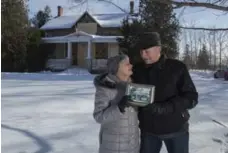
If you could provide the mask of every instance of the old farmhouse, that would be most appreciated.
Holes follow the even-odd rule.
[[[106,67],[106,62],[109,57],[117,55],[119,52],[119,48],[117,40],[121,36],[119,28],[121,27],[123,19],[132,15],[133,14],[134,2],[131,0],[130,5],[131,10],[129,13],[125,12],[110,13],[104,14],[94,14],[86,10],[78,14],[64,14],[65,11],[63,7],[58,6],[57,10],[57,16],[49,21],[40,28],[45,31],[46,36],[42,40],[48,48],[53,51],[53,53],[47,63],[47,67],[53,69],[66,69],[72,66],[87,68],[91,71],[91,70],[102,69]]]

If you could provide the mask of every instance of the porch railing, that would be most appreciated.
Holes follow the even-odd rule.
[[[46,65],[47,68],[55,70],[64,70],[68,68],[68,66],[69,68],[71,64],[71,60],[69,59],[49,59]]]
[[[87,61],[88,65],[87,66],[89,72],[98,73],[106,71],[107,67],[107,59],[90,59],[88,60]],[[53,70],[64,70],[70,67],[71,65],[71,60],[69,59],[49,59],[46,65],[47,68]]]
[[[107,59],[90,59],[87,61],[88,65],[88,70],[91,72],[102,72],[106,71],[107,67]]]

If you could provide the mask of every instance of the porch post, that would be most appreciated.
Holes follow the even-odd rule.
[[[91,40],[88,41],[87,55],[87,59],[91,59]]]
[[[86,61],[88,70],[91,71],[92,68],[91,65],[92,67],[91,62],[92,62],[91,59],[91,40],[88,41],[87,55]]]
[[[72,44],[73,43],[69,42],[67,44],[67,59],[72,59]]]

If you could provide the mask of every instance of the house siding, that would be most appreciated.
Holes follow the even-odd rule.
[[[97,26],[97,35],[103,35],[112,36],[110,35],[115,36],[120,36],[121,34],[120,29],[118,28],[103,28],[99,26]]]
[[[78,21],[77,23],[96,23],[96,21],[87,13],[85,13]]]
[[[108,57],[112,57],[118,55],[119,53],[119,47],[117,43],[109,43],[108,46]]]
[[[81,67],[86,68],[87,66],[85,61],[87,56],[87,50],[88,46],[87,43],[78,43],[78,55],[77,59],[78,61],[78,65]]]
[[[78,30],[83,31],[90,34],[96,34],[97,32],[97,24],[95,23],[78,23],[77,26]]]
[[[71,29],[60,29],[50,30],[46,30],[45,32],[48,38],[49,37],[60,36],[64,36],[72,33],[76,31],[75,30],[74,28],[69,28]]]
[[[96,34],[97,32],[97,24],[95,20],[87,13],[85,13],[78,21],[76,25],[78,30],[80,30],[90,34]]]

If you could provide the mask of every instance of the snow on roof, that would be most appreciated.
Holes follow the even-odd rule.
[[[122,38],[122,36],[106,36],[96,35],[92,35],[92,39],[93,37],[92,42],[112,42],[116,43],[117,42],[117,38]]]
[[[78,30],[74,32],[65,36],[65,37],[69,37],[80,36],[92,36],[90,34],[80,30]]]
[[[50,20],[44,25],[39,29],[46,30],[59,29],[63,29],[70,28],[74,25],[81,16],[82,15],[76,15],[72,16],[62,16],[54,18]]]
[[[87,4],[86,0],[84,3],[79,4],[75,4],[69,8],[64,8],[63,11],[63,15],[59,17],[55,18],[54,18],[49,21],[43,26],[40,28],[43,30],[62,29],[71,28],[85,12],[88,12],[97,22],[97,23],[103,27],[120,27],[124,18],[128,15],[129,9],[130,8],[125,8],[121,9],[122,5],[126,6],[130,5],[129,4],[129,1],[124,1],[124,5],[122,0],[118,4],[118,0],[113,0],[112,3],[105,1],[89,1]],[[135,9],[137,13],[138,0],[135,0]]]
[[[71,28],[80,18],[84,13],[80,15],[68,16],[62,16],[52,19],[45,24],[45,25],[40,28],[43,30],[61,29],[64,29]],[[122,24],[123,19],[129,15],[126,13],[122,13],[120,14],[90,14],[93,19],[102,27],[120,27]]]
[[[127,17],[129,15],[125,13],[121,13],[123,14],[103,14],[91,15],[99,24],[102,27],[120,27],[122,24],[123,19]]]

